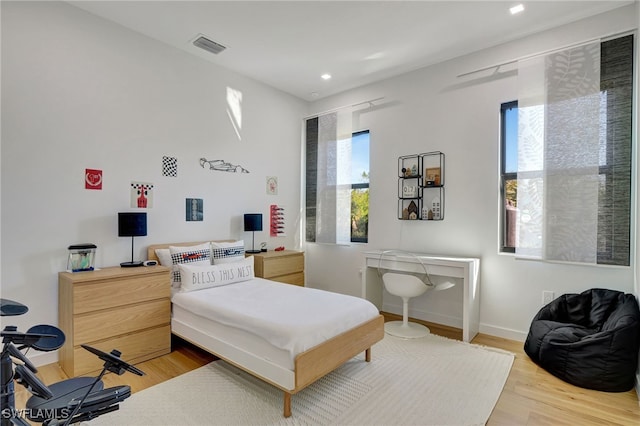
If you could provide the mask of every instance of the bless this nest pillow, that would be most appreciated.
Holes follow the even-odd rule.
[[[253,255],[240,261],[216,265],[205,265],[183,264],[178,265],[181,279],[180,292],[188,292],[208,288],[227,285],[235,283],[249,280],[254,278],[254,262]]]

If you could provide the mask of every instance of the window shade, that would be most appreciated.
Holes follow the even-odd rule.
[[[351,236],[351,160],[352,108],[344,108],[337,111],[306,120],[306,241],[324,243],[349,244]]]
[[[631,115],[633,39],[629,36],[604,43],[595,42],[519,62],[518,77],[519,90],[518,105],[518,208],[516,253],[541,259],[585,263],[629,264],[629,252]]]

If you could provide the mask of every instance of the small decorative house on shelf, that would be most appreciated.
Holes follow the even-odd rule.
[[[444,220],[444,154],[438,151],[423,153],[398,157],[398,219],[403,220]]]

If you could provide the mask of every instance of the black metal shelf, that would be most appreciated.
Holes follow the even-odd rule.
[[[444,153],[437,151],[398,157],[398,220],[444,220],[444,162],[445,158]],[[411,180],[416,180],[416,185],[411,184]]]

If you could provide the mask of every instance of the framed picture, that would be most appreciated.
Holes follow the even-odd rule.
[[[85,189],[100,190],[102,189],[102,170],[94,169],[85,169]]]
[[[266,179],[266,193],[269,195],[277,195],[278,191],[278,181],[276,176],[268,176]]]
[[[186,221],[203,221],[203,199],[191,198],[186,198]]]
[[[441,185],[441,171],[440,167],[435,167],[431,168],[425,168],[425,177],[424,186],[437,186]]]
[[[134,182],[132,181],[130,185],[130,206],[133,208],[153,208],[153,194],[154,184],[146,182]]]

